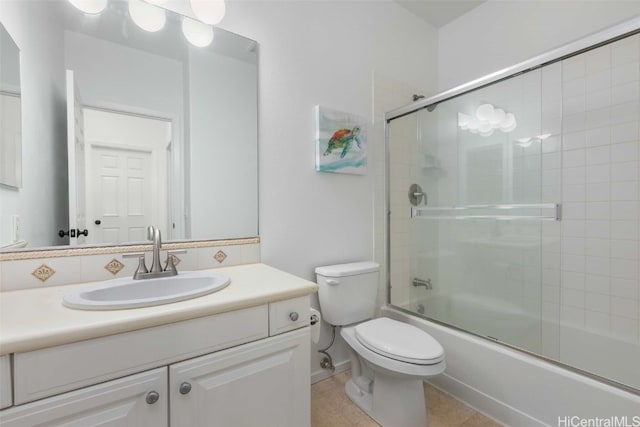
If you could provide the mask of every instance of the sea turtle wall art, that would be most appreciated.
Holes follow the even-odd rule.
[[[366,153],[366,120],[359,116],[326,108],[318,105],[315,109],[316,117],[316,170],[322,172],[354,174],[362,175],[366,173],[367,158]]]

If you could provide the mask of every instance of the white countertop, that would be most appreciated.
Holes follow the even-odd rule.
[[[226,274],[231,278],[231,284],[224,289],[212,294],[184,301],[151,307],[121,310],[91,311],[71,309],[62,305],[63,294],[88,284],[80,284],[4,292],[0,292],[0,355],[33,350],[150,327],[241,309],[281,300],[304,296],[316,292],[317,284],[262,264],[248,264],[211,270]]]

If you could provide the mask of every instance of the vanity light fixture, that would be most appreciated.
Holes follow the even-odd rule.
[[[106,8],[107,4],[107,0],[68,0],[72,5],[83,12],[89,14],[98,14],[102,12]]]
[[[196,18],[207,24],[214,25],[218,24],[224,17],[226,10],[226,5],[224,0],[190,0],[191,8]]]
[[[197,47],[206,47],[212,43],[214,36],[213,28],[212,26],[196,20],[187,17],[183,17],[182,24],[182,30],[185,37],[191,44]]]
[[[158,7],[141,0],[129,0],[128,8],[129,10],[129,14],[133,21],[142,29],[149,32],[156,32],[162,29],[166,22],[166,14],[165,9]]]
[[[482,104],[477,108],[474,116],[469,115],[462,113],[458,113],[458,126],[463,130],[468,130],[474,134],[478,133],[482,136],[487,137],[492,135],[495,129],[498,129],[505,133],[513,131],[517,127],[517,122],[514,114],[506,112],[503,109],[497,108],[490,104]]]

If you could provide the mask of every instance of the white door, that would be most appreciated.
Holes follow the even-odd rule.
[[[169,381],[171,406],[170,421],[171,426],[190,427],[213,426],[230,427],[258,426],[277,427],[308,427],[310,423],[310,379],[308,371],[309,351],[309,332],[307,328],[233,348],[169,366]]]
[[[66,427],[117,426],[168,426],[167,368],[164,367],[78,390],[27,404],[5,409],[0,414],[0,424],[4,427],[23,427],[48,426]]]
[[[69,245],[76,245],[85,243],[86,218],[85,195],[85,148],[84,121],[81,98],[74,80],[74,74],[73,70],[66,70],[67,108],[67,127],[68,139],[67,143],[68,155],[68,183],[69,205]]]
[[[169,215],[167,207],[168,187],[167,165],[170,158],[166,148],[171,141],[171,123],[166,120],[140,116],[119,112],[84,108],[87,169],[86,174],[87,213],[90,243],[110,243],[140,241],[146,240],[146,227],[152,225],[160,227],[166,239],[169,235],[168,230]]]
[[[152,188],[154,184],[151,172],[151,152],[96,146],[91,145],[92,160],[89,179],[90,185],[91,203],[90,208],[92,223],[91,243],[104,243],[142,241],[146,240],[146,227],[153,224],[152,211]]]

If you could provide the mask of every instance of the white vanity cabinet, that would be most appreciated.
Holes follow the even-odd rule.
[[[309,333],[307,328],[169,366],[169,380],[171,409],[170,416],[172,426],[197,427],[201,426],[250,427],[255,426],[300,427],[310,425]]]
[[[199,427],[203,426],[240,427],[264,426],[301,427],[310,425],[309,326],[309,297],[305,296],[219,314],[13,355],[13,406],[0,411],[0,427],[63,426],[90,426],[103,425],[143,427],[152,426]],[[279,327],[269,333],[270,310],[278,311]],[[285,314],[294,309],[298,317]]]

